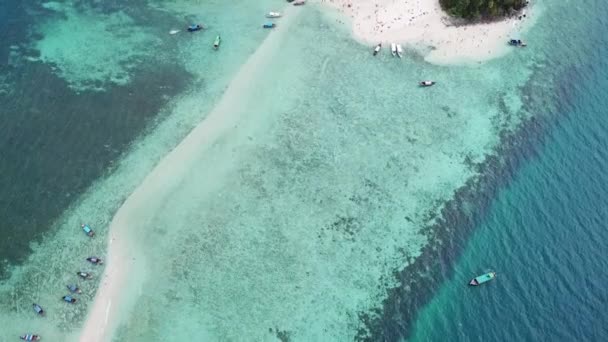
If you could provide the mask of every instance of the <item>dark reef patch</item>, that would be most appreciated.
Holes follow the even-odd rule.
[[[282,342],[290,342],[291,340],[291,335],[289,331],[279,330],[277,327],[275,330],[276,333],[276,337]]]
[[[58,13],[42,7],[41,1],[24,2],[9,1],[0,4],[0,40],[6,42],[0,48],[0,160],[0,188],[2,192],[0,199],[0,268],[0,280],[8,278],[10,266],[21,264],[31,254],[30,243],[41,239],[63,212],[97,179],[112,171],[116,162],[135,139],[154,126],[166,113],[160,111],[173,96],[183,91],[192,82],[192,76],[180,65],[169,62],[163,56],[176,48],[170,40],[156,56],[141,59],[131,70],[131,81],[125,85],[93,83],[99,87],[104,87],[106,91],[75,91],[54,72],[53,65],[29,58],[41,55],[33,47],[33,42],[42,38],[36,27],[37,23]],[[149,8],[144,0],[138,0],[127,5],[115,1],[100,3],[92,1],[79,1],[76,6],[101,6],[100,11],[128,10],[140,24],[160,28],[159,22],[175,22],[175,18],[167,16],[161,21],[161,12]],[[140,18],[152,18],[160,20],[153,24]]]
[[[362,227],[360,222],[354,217],[338,216],[335,221],[334,221],[327,226],[322,228],[322,231],[328,230],[337,232],[342,233],[344,237],[348,240],[354,240],[356,234]]]

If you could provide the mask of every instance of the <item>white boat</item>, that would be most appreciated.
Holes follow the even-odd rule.
[[[279,12],[270,12],[266,14],[266,17],[269,18],[277,18],[281,17],[281,13]]]
[[[305,0],[297,0],[292,4],[295,6],[300,6],[305,4]]]
[[[180,31],[181,30],[174,29],[170,31],[169,30],[169,34],[173,35],[179,33]]]
[[[397,56],[400,58],[402,57],[403,53],[402,46],[399,44],[396,45],[397,52]]]
[[[396,45],[395,43],[391,43],[391,52],[394,58],[397,54],[397,50]]]
[[[375,56],[380,52],[381,48],[381,43],[380,43],[374,48],[373,55],[374,56]]]
[[[434,81],[427,80],[419,82],[419,85],[422,87],[428,87],[433,86],[436,82]]]

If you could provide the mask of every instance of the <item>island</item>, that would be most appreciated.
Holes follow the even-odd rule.
[[[401,44],[405,49],[405,55],[420,57],[433,64],[474,64],[502,56],[512,49],[508,43],[511,39],[522,39],[521,35],[532,23],[529,6],[525,0],[369,0],[365,1],[343,0],[322,0],[323,3],[336,9],[349,20],[336,19],[349,26],[356,41],[370,46],[370,54],[375,45],[389,46],[393,43]]]

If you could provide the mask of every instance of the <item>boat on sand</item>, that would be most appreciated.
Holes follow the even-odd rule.
[[[402,46],[399,44],[396,45],[397,52],[397,56],[400,58],[402,57],[403,53]]]
[[[489,272],[482,275],[476,277],[472,279],[469,283],[470,286],[478,286],[491,280],[495,278],[497,273],[493,272]]]
[[[395,57],[397,56],[397,48],[395,43],[391,43],[391,54],[392,54],[394,58]]]

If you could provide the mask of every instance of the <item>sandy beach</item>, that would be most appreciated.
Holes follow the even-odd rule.
[[[145,260],[141,256],[137,247],[128,236],[129,227],[132,222],[127,206],[120,210],[112,222],[112,236],[109,240],[107,265],[100,281],[99,288],[80,337],[80,341],[110,341],[118,321],[118,317],[126,312],[119,310],[133,297],[133,293],[140,290],[138,282],[126,281],[129,277],[140,279],[144,277],[143,273]],[[138,202],[136,197],[127,202],[132,203]]]
[[[345,15],[349,17],[355,39],[363,43],[373,45],[382,43],[385,48],[390,47],[390,43],[396,43],[403,44],[406,49],[413,49],[424,55],[426,61],[436,64],[455,64],[483,62],[506,54],[510,49],[506,42],[511,38],[518,38],[532,20],[528,9],[521,13],[521,18],[515,17],[492,23],[461,26],[454,26],[446,14],[440,7],[438,0],[368,0],[364,1],[342,0],[320,0],[325,4],[332,6]]]

